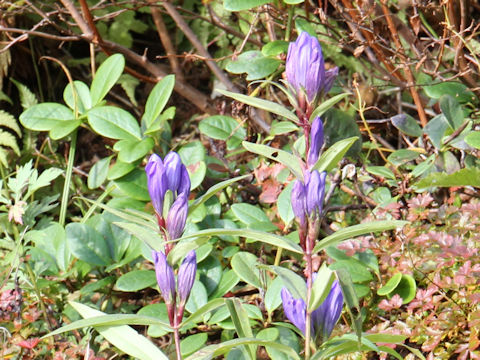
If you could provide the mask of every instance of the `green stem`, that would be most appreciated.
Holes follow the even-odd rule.
[[[59,224],[63,226],[65,225],[66,215],[69,195],[69,191],[73,170],[74,161],[76,149],[77,137],[77,129],[71,134],[71,140],[68,158],[68,162],[66,171],[65,176],[65,181],[62,195],[60,212],[59,219]]]
[[[285,41],[289,41],[292,28],[292,24],[295,7],[293,6],[289,6],[288,12],[288,16],[286,30],[285,37]]]
[[[38,288],[35,276],[31,268],[29,263],[26,261],[24,263],[28,274],[35,292],[38,298],[40,306],[45,322],[47,326],[50,331],[52,330],[48,317],[45,305],[42,299],[40,291]]]

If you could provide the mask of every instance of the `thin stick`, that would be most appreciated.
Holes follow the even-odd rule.
[[[405,73],[408,83],[409,89],[415,104],[417,108],[417,110],[422,127],[426,127],[428,120],[424,108],[419,95],[416,89],[415,84],[415,79],[409,66],[408,65],[403,46],[400,41],[396,28],[390,14],[389,10],[387,6],[387,0],[381,0],[382,9],[386,19],[388,27],[390,31],[396,47],[398,51],[398,54],[402,62]]]

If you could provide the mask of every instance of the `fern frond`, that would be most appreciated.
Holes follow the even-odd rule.
[[[36,97],[28,88],[28,87],[21,83],[11,78],[10,80],[15,84],[19,92],[20,97],[21,105],[23,108],[25,110],[38,103],[38,101]]]
[[[1,165],[2,165],[6,168],[8,168],[7,153],[7,152],[4,148],[0,147],[0,161]]]
[[[9,113],[5,111],[1,110],[0,111],[0,126],[4,126],[14,131],[19,137],[23,137],[19,126],[18,125],[17,120]]]
[[[3,146],[10,147],[19,157],[20,155],[20,150],[17,143],[16,138],[11,134],[7,132],[0,129],[0,145]]]

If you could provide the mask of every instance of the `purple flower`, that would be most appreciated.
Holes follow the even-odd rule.
[[[174,273],[172,267],[168,264],[166,256],[163,252],[152,251],[152,255],[154,262],[157,281],[163,298],[166,304],[169,305],[175,302],[176,297],[175,284],[175,280]]]
[[[289,44],[289,46],[286,63],[286,74],[287,80],[295,90],[300,104],[306,96],[308,103],[312,103],[320,92],[326,93],[330,90],[339,68],[325,71],[324,60],[321,47],[316,37],[310,35],[306,32],[301,32],[296,41]]]
[[[193,285],[195,278],[197,268],[196,255],[195,251],[191,250],[187,255],[183,261],[179,269],[178,274],[178,290],[179,304],[181,308],[187,301]]]
[[[190,193],[190,180],[187,169],[182,163],[179,155],[175,152],[171,152],[165,157],[164,161],[156,154],[151,155],[145,169],[147,174],[148,188],[152,203],[157,214],[161,218],[163,218],[163,205],[165,197],[165,193],[169,190],[173,193],[174,202],[178,195],[182,194],[186,195],[187,200]]]
[[[145,169],[147,176],[148,188],[149,194],[152,201],[153,206],[157,214],[161,217],[163,212],[163,205],[165,194],[168,188],[168,181],[166,175],[164,164],[161,158],[158,155],[154,154],[150,156]]]
[[[301,181],[297,179],[294,183],[291,194],[291,202],[294,215],[298,218],[301,226],[306,224],[306,206],[305,202],[306,198],[305,191],[305,186]]]
[[[342,312],[344,298],[339,284],[337,280],[335,280],[329,294],[321,305],[311,313],[311,320],[312,332],[316,338],[321,337],[322,341],[326,341],[329,337]],[[303,299],[295,299],[286,288],[282,288],[281,293],[284,311],[287,318],[300,330],[305,334],[306,325],[306,305]]]
[[[322,341],[325,341],[329,338],[332,331],[339,318],[342,311],[344,299],[338,280],[335,280],[329,294],[319,308],[312,312],[312,322],[314,326],[314,331],[316,335],[321,337]]]
[[[319,173],[317,170],[313,170],[310,175],[306,184],[305,183],[306,193],[306,210],[310,217],[318,218],[321,214],[323,207],[323,203],[325,191],[326,172]]]
[[[168,213],[166,221],[166,229],[170,240],[174,240],[180,238],[184,230],[185,225],[188,212],[188,200],[185,194],[181,193],[174,202],[171,207]]]
[[[319,157],[320,151],[323,145],[324,141],[324,132],[322,120],[317,116],[312,123],[310,135],[310,146],[307,159],[307,164],[309,168],[315,165]]]
[[[305,334],[306,324],[306,305],[303,299],[295,299],[291,294],[286,288],[282,288],[281,292],[281,296],[285,315],[301,332]]]

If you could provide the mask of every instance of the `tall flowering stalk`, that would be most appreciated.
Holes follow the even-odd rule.
[[[286,78],[289,85],[296,98],[295,108],[305,135],[306,151],[306,160],[303,164],[303,180],[297,179],[294,183],[291,196],[292,208],[299,225],[300,244],[304,252],[307,293],[306,300],[308,305],[312,294],[313,270],[312,251],[318,238],[321,222],[325,191],[326,173],[316,171],[314,167],[319,158],[324,142],[323,122],[318,116],[310,123],[310,118],[318,103],[319,99],[329,91],[338,73],[338,67],[326,71],[321,47],[316,37],[310,36],[307,32],[302,32],[295,42],[290,43],[286,63]],[[305,335],[305,360],[310,359],[310,346],[311,338],[322,332],[324,338],[331,333],[331,322],[325,323],[327,317],[321,307],[314,311],[309,311],[303,299],[293,299],[286,289],[281,292],[286,315]],[[333,294],[342,293],[337,284],[332,290]],[[340,303],[337,295],[336,305]],[[343,295],[340,302],[343,304]]]
[[[160,231],[163,235],[165,252],[159,251],[152,251],[157,281],[161,293],[166,305],[170,324],[174,331],[177,359],[181,359],[179,328],[184,312],[185,306],[194,283],[197,269],[196,254],[193,250],[186,256],[179,268],[176,282],[173,267],[168,263],[167,256],[173,247],[173,241],[182,236],[186,222],[188,211],[188,199],[190,192],[190,179],[186,168],[176,152],[171,152],[162,160],[158,155],[154,154],[150,157],[145,168],[147,174],[148,188],[157,219]]]

